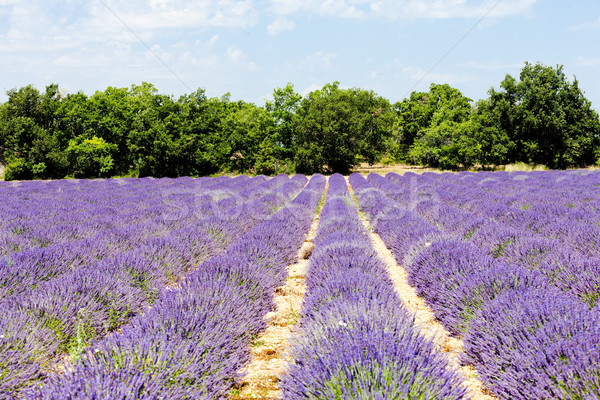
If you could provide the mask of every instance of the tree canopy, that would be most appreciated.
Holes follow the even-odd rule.
[[[273,90],[273,97],[262,106],[242,101],[232,101],[228,93],[220,98],[208,98],[202,88],[178,98],[161,94],[150,82],[123,88],[111,87],[88,96],[81,92],[63,95],[56,84],[49,85],[42,93],[31,85],[7,91],[8,101],[0,105],[0,164],[6,165],[5,179],[39,179],[76,177],[208,175],[223,172],[270,174],[297,172],[348,172],[361,162],[375,163],[383,159],[450,169],[491,166],[519,162],[543,164],[553,168],[579,167],[600,163],[600,119],[583,93],[576,78],[569,82],[561,66],[525,63],[518,78],[506,75],[498,89],[491,87],[488,98],[474,102],[449,84],[432,84],[428,92],[415,92],[395,104],[371,91],[358,88],[343,88],[335,81],[302,97],[291,84]]]
[[[320,90],[313,91],[303,99],[296,113],[294,128],[296,143],[295,155],[296,167],[299,172],[339,172],[346,173],[359,162],[360,157],[371,163],[375,162],[383,150],[384,139],[390,134],[391,116],[389,101],[372,92],[355,88],[341,89],[338,82],[326,85]]]
[[[560,65],[554,68],[538,63],[534,65],[526,62],[517,80],[508,74],[501,83],[499,92],[492,88],[489,92],[490,97],[486,106],[487,116],[512,142],[509,157],[518,161],[540,163],[552,168],[565,168],[569,166],[583,166],[595,163],[598,157],[598,148],[600,136],[600,122],[597,114],[579,88],[577,78],[569,82]]]

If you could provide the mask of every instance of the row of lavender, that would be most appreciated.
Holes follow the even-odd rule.
[[[27,182],[15,187],[5,184],[0,191],[0,207],[3,217],[0,221],[0,257],[17,251],[30,249],[84,239],[105,240],[106,233],[115,231],[115,235],[125,236],[132,231],[145,232],[148,237],[156,230],[156,234],[164,234],[164,229],[175,229],[190,225],[210,213],[232,207],[237,193],[242,192],[244,198],[260,195],[260,191],[251,190],[268,179],[261,175],[250,180],[246,175],[233,178],[221,177],[217,178],[139,179],[122,179],[116,180]],[[135,229],[140,225],[144,229]]]
[[[315,210],[325,185],[325,177],[316,174],[297,197],[267,220],[254,227],[239,239],[222,255],[214,257],[204,262],[182,282],[179,288],[163,292],[150,311],[135,319],[118,334],[111,335],[95,343],[81,359],[68,367],[66,373],[54,376],[46,386],[30,394],[27,398],[36,399],[116,398],[123,399],[176,399],[225,398],[237,380],[239,371],[248,362],[250,341],[265,328],[264,315],[274,309],[272,294],[275,288],[283,284],[287,276],[286,266],[294,260],[312,221]],[[303,185],[307,178],[292,180]]]
[[[200,262],[218,253],[275,211],[274,207],[283,206],[304,184],[306,178],[302,176],[292,178],[282,175],[268,181],[264,177],[236,180],[231,189],[239,192],[230,207],[218,208],[219,214],[211,213],[200,219],[189,218],[193,222],[178,222],[179,228],[168,230],[165,236],[133,241],[132,237],[144,236],[133,231],[120,242],[128,244],[105,252],[93,242],[85,242],[79,247],[87,257],[86,262],[73,263],[68,250],[61,253],[59,245],[49,246],[55,251],[56,257],[30,257],[31,264],[19,263],[19,257],[14,257],[2,276],[5,288],[10,288],[10,294],[0,300],[0,398],[12,398],[24,388],[45,377],[68,351],[76,358],[93,338],[102,336],[123,326],[134,316],[147,309],[168,285],[172,285],[184,274],[192,269]],[[136,229],[149,228],[143,224]],[[69,242],[64,247],[73,248]]]
[[[409,280],[425,299],[448,330],[465,340],[466,361],[477,368],[487,386],[500,398],[517,399],[553,398],[560,399],[597,398],[600,394],[600,381],[598,367],[600,359],[600,315],[571,292],[566,293],[555,286],[561,279],[554,279],[557,269],[545,268],[553,259],[544,260],[534,251],[525,252],[519,264],[504,255],[510,244],[484,246],[503,226],[494,218],[477,218],[464,210],[449,206],[442,200],[454,198],[430,181],[415,185],[411,177],[400,178],[391,174],[388,180],[373,174],[367,179],[354,175],[350,179],[357,188],[362,207],[369,212],[376,229],[398,260],[409,271]],[[420,193],[437,194],[437,201],[421,201]],[[517,232],[518,241],[528,242],[531,232]],[[563,263],[564,275],[573,275],[569,263]],[[464,185],[455,191],[469,191]],[[406,206],[411,206],[420,213],[407,210]],[[391,180],[405,184],[397,187]]]
[[[512,180],[504,174],[495,180],[481,176],[452,177],[456,182],[453,186],[435,175],[421,178],[431,189],[444,197],[456,199],[458,194],[470,193],[473,199],[469,208],[473,213],[450,206],[439,208],[431,203],[418,205],[416,209],[422,216],[435,223],[443,230],[466,238],[476,246],[499,261],[513,266],[511,272],[521,269],[544,278],[537,285],[546,297],[543,301],[524,297],[509,300],[525,306],[550,307],[537,312],[547,318],[549,326],[534,335],[529,334],[524,341],[517,332],[519,346],[517,354],[525,359],[511,362],[513,371],[525,365],[534,370],[547,365],[552,380],[564,398],[584,398],[600,396],[600,369],[597,365],[600,358],[600,332],[598,328],[597,307],[600,296],[600,259],[598,251],[600,240],[596,210],[589,205],[597,203],[600,174],[586,171],[552,172],[546,175],[538,173],[536,179],[517,174],[521,200],[515,201],[508,191],[491,194],[480,188],[482,184],[505,182],[510,185]],[[590,314],[580,303],[573,307],[573,298],[561,301],[562,297],[554,297],[555,290],[550,285],[578,298],[594,309]],[[499,303],[488,311],[484,321],[489,324],[502,324],[495,314],[508,304]],[[486,362],[492,366],[486,373],[498,375],[499,366],[486,360],[489,354],[485,354],[474,362],[483,366]],[[501,339],[495,338],[493,342],[477,340],[477,348],[490,347],[497,351]],[[452,221],[471,220],[471,227],[465,231]],[[495,326],[497,336],[506,334],[501,327]],[[402,182],[401,176],[391,175],[390,180]],[[522,181],[527,183],[529,191],[525,190]],[[543,354],[529,354],[533,350]],[[445,194],[444,187],[450,189]]]
[[[464,185],[472,189],[476,188],[494,197],[496,202],[524,209],[533,209],[554,216],[560,216],[570,214],[572,218],[579,219],[577,213],[593,211],[597,219],[600,208],[600,199],[597,195],[597,189],[600,184],[600,176],[596,171],[588,170],[574,170],[572,171],[553,171],[522,173],[492,173],[488,172],[475,174],[471,173],[449,174],[438,175],[426,174],[420,178],[425,180],[436,179],[447,184],[448,188],[456,188],[456,184]],[[532,191],[532,186],[537,189]],[[463,192],[462,198],[466,199]],[[472,204],[477,206],[476,201]]]
[[[383,262],[379,259],[361,222],[343,177],[337,174],[330,177],[326,203],[322,210],[313,253],[307,275],[307,294],[302,309],[299,334],[293,343],[292,354],[294,361],[282,379],[281,385],[284,397],[290,399],[325,398],[338,399],[347,398],[391,399],[395,398],[452,399],[468,398],[458,373],[450,369],[448,360],[436,351],[435,346],[419,334],[413,323],[413,318],[405,309],[394,289]]]
[[[554,204],[544,206],[549,210],[542,212],[536,207],[522,209],[503,203],[501,194],[491,194],[480,189],[479,185],[461,181],[460,188],[454,187],[438,177],[429,175],[420,179],[441,198],[451,199],[452,203],[448,201],[426,201],[415,204],[415,211],[445,232],[467,239],[493,256],[508,263],[520,265],[538,271],[547,277],[552,284],[579,297],[593,307],[600,298],[600,227],[592,222],[595,218],[594,211],[571,207],[572,201],[565,202],[558,193],[553,199]],[[409,195],[399,195],[397,188],[407,188],[407,178],[394,174],[388,174],[388,181],[399,183],[394,189],[397,198],[406,204]],[[470,211],[452,204],[464,193],[468,193],[479,203],[471,203]],[[526,196],[532,201],[539,197],[540,201],[546,197],[538,195],[539,186],[543,186],[545,179],[541,182],[531,179],[529,183],[530,193]],[[578,175],[570,173],[572,182],[580,175],[587,182],[600,182],[600,174]],[[598,188],[593,186],[580,196],[589,198],[598,197]],[[378,181],[390,185],[384,178],[373,177],[373,182]],[[567,187],[579,186],[572,183]],[[554,170],[551,175],[559,175]]]
[[[390,179],[408,190],[412,185],[416,191],[432,192],[442,203],[456,206],[480,217],[491,218],[517,229],[526,229],[541,236],[559,241],[587,255],[597,255],[600,251],[600,198],[597,193],[600,182],[600,174],[592,171],[551,171],[544,173],[511,175],[506,173],[494,174],[490,173],[474,174],[430,174],[406,176],[391,174]]]
[[[93,265],[105,259],[121,256],[132,251],[140,251],[141,247],[150,258],[154,250],[159,253],[170,247],[176,247],[169,238],[174,235],[193,235],[199,222],[208,219],[218,225],[221,219],[231,219],[237,216],[228,214],[228,209],[241,211],[240,207],[234,208],[237,197],[239,204],[250,201],[262,191],[281,185],[288,177],[280,176],[267,182],[264,177],[249,179],[238,179],[230,181],[229,191],[239,195],[216,202],[207,201],[202,204],[205,209],[201,219],[171,213],[172,203],[157,201],[161,196],[150,190],[141,200],[146,203],[161,203],[152,210],[153,217],[143,220],[149,215],[139,211],[141,223],[124,223],[113,229],[106,227],[99,233],[87,239],[72,240],[43,247],[28,248],[8,255],[0,259],[0,302],[10,296],[14,296],[34,289],[44,282],[59,278],[66,272]],[[134,202],[129,218],[134,219],[139,210]],[[176,267],[169,275],[171,280],[175,279],[178,275]],[[104,193],[96,197],[104,198]]]
[[[160,222],[157,218],[165,215],[169,201],[156,202],[156,199],[171,200],[169,194],[190,191],[198,193],[212,187],[228,187],[230,178],[177,179],[164,179],[158,180],[146,178],[137,180],[130,179],[86,181],[38,181],[21,183],[17,186],[0,182],[0,215],[4,215],[0,222],[0,256],[5,256],[16,251],[62,243],[74,240],[90,238],[104,231],[117,229],[121,227],[143,223],[150,219]],[[249,177],[239,177],[236,181],[245,180]]]
[[[174,230],[165,237],[153,239],[137,247],[130,236],[122,235],[123,241],[131,243],[120,250],[131,250],[122,253],[115,249],[111,252],[103,252],[90,244],[76,247],[89,257],[90,262],[75,264],[68,258],[70,246],[66,245],[67,251],[57,246],[50,249],[46,248],[42,255],[55,253],[55,257],[35,257],[36,251],[29,255],[30,264],[19,262],[22,258],[15,257],[4,278],[11,278],[4,287],[11,288],[13,295],[2,299],[3,316],[0,322],[3,331],[2,346],[3,350],[0,365],[6,373],[1,382],[2,392],[9,397],[14,389],[41,377],[43,371],[51,367],[66,349],[77,354],[89,339],[104,332],[113,330],[153,301],[158,291],[174,277],[177,268],[184,269],[193,266],[195,258],[205,251],[216,249],[209,238],[190,230]],[[15,282],[17,277],[24,277],[23,282]],[[278,185],[288,178],[280,177]]]
[[[507,288],[519,291],[529,287],[536,287],[543,292],[551,286],[556,286],[593,306],[598,298],[598,262],[569,245],[569,240],[545,237],[534,231],[517,225],[507,226],[507,220],[496,212],[498,208],[487,199],[481,208],[495,211],[479,217],[454,207],[427,202],[417,205],[416,209],[422,216],[431,221],[448,234],[469,240],[472,244],[469,249],[476,247],[482,251],[471,258],[482,255],[495,257],[495,266],[504,265],[506,278],[514,280],[506,284],[507,279],[502,283],[494,282],[496,293],[492,293],[489,300]],[[549,298],[544,300],[556,308],[546,310],[551,326],[526,336],[527,340],[520,339],[518,351],[512,354],[537,363],[533,368],[523,360],[513,360],[506,376],[502,377],[502,372],[494,371],[494,365],[504,371],[504,366],[499,367],[500,360],[496,356],[496,364],[486,360],[487,368],[483,368],[484,360],[474,360],[496,380],[499,375],[504,382],[499,384],[508,387],[515,371],[523,369],[523,365],[529,365],[526,369],[539,369],[544,366],[551,370],[549,379],[542,374],[534,380],[525,373],[520,372],[522,385],[544,387],[544,379],[553,380],[552,389],[544,389],[539,393],[560,393],[567,398],[598,392],[597,372],[593,366],[597,361],[597,348],[576,343],[581,340],[597,343],[599,331],[587,328],[597,322],[594,314],[587,311],[577,314],[584,306],[568,296],[561,308]],[[574,324],[567,317],[557,325],[551,325],[560,318],[564,308],[568,310],[584,320]],[[578,221],[573,228],[569,230],[568,221],[564,221],[566,237],[582,227]],[[514,215],[506,214],[510,220],[516,221],[527,214],[527,210],[518,214],[513,209]],[[487,317],[501,325],[505,321],[497,319],[498,309],[494,309]],[[430,188],[441,197],[454,198],[434,185]],[[455,192],[470,192],[469,186],[461,181],[461,188],[455,188]],[[507,333],[499,331],[494,343],[506,343],[500,337]],[[580,356],[590,351],[596,356],[590,360]],[[471,306],[470,315],[474,314],[483,302]],[[561,368],[552,371],[553,363],[561,359]],[[487,346],[496,351],[501,351],[498,347],[494,348],[488,343],[480,343],[478,347]],[[571,339],[573,331],[578,333],[580,339]],[[549,345],[557,354],[547,355]],[[567,346],[570,350],[564,355],[560,349]],[[530,190],[537,191],[537,187],[530,181]],[[399,180],[399,176],[391,175],[390,180]],[[544,362],[535,361],[535,357],[542,357]],[[545,354],[529,355],[531,351]],[[494,273],[502,276],[501,268]],[[525,396],[532,396],[531,392],[525,391]],[[489,351],[488,357],[492,358],[494,353]],[[527,379],[532,379],[536,384],[532,385]],[[555,203],[561,203],[560,198],[556,198]],[[595,179],[587,175],[586,180]],[[570,307],[575,302],[578,307]],[[569,384],[560,383],[566,380]],[[554,300],[560,302],[561,297]]]

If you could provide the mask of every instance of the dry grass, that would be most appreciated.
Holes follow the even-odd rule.
[[[367,175],[370,173],[376,173],[382,175],[392,172],[403,174],[407,172],[411,172],[419,174],[426,172],[442,172],[442,170],[421,166],[415,166],[402,164],[398,164],[388,165],[378,164],[370,165],[366,163],[362,163],[362,164],[351,171],[359,173],[363,175]]]
[[[548,170],[547,166],[535,164],[529,164],[520,162],[518,163],[510,164],[499,167],[499,170],[503,170],[509,172],[523,171],[527,172],[534,171],[541,171]]]
[[[351,172],[357,172],[363,175],[367,175],[370,173],[376,173],[382,175],[392,172],[397,173],[401,175],[408,172],[420,174],[427,172],[434,172],[438,173],[445,172],[457,172],[455,171],[448,171],[422,166],[399,164],[388,164],[390,165],[378,164],[370,165],[366,163],[362,163]],[[535,171],[544,171],[550,169],[544,165],[538,164],[531,164],[520,162],[516,163],[496,166],[492,171],[500,171],[515,172],[520,171],[524,172]],[[481,165],[477,165],[469,169],[470,172],[476,172],[486,170]],[[592,170],[599,169],[599,166],[591,166],[583,169]]]

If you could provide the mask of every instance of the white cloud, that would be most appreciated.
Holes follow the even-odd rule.
[[[226,54],[230,60],[235,62],[240,60],[243,56],[243,52],[242,51],[239,47],[235,46],[232,46],[227,49]]]
[[[393,95],[395,96],[408,97],[412,91],[428,91],[431,83],[442,84],[448,84],[455,87],[460,87],[464,84],[474,79],[473,74],[465,73],[458,74],[449,72],[448,73],[428,72],[419,66],[409,65],[404,61],[399,58],[395,58],[383,64],[376,69],[370,71],[366,76],[370,81],[370,83],[376,85],[380,88],[386,88],[390,86],[397,86],[400,81],[406,86]]]
[[[150,0],[150,5],[152,9],[166,9],[168,5],[168,3],[172,0]]]
[[[204,77],[211,76],[211,80],[223,80],[232,75],[239,76],[239,72],[257,70],[259,66],[238,48],[227,42],[221,50],[218,45],[224,29],[234,30],[254,26],[257,22],[257,13],[251,0],[106,0],[110,10],[99,0],[90,1],[70,0],[63,2],[50,2],[42,0],[0,0],[0,16],[2,23],[0,30],[0,67],[8,89],[34,83],[39,89],[53,82],[90,93],[111,86],[125,87],[142,80],[152,82],[159,87],[163,84],[186,93],[197,84],[206,84]],[[181,85],[179,77],[183,79],[188,86]],[[0,93],[0,103],[7,97]]]
[[[384,0],[378,2],[377,7],[383,15],[394,18],[401,19],[416,19],[420,18],[433,19],[462,18],[480,18],[484,16],[491,17],[504,17],[524,14],[529,12],[537,0],[505,0],[499,3],[494,0],[475,1],[459,0],[416,0],[398,1]]]
[[[459,84],[467,82],[473,78],[468,75],[458,75],[451,73],[440,73],[428,72],[419,67],[413,66],[408,66],[403,68],[403,72],[409,75],[410,78],[414,81],[420,81],[421,84],[425,84],[428,88],[430,83],[448,84],[453,85]]]
[[[394,19],[413,19],[480,18],[486,15],[490,17],[502,17],[527,14],[531,9],[537,0],[505,0],[499,3],[495,0],[474,1],[462,0],[327,0],[323,1],[313,0],[302,1],[292,0],[271,0],[270,10],[276,14],[283,15],[291,15],[297,13],[302,13],[321,16],[330,16],[355,19],[369,17],[382,17]]]
[[[519,68],[519,69],[523,67],[523,62],[515,63],[488,62],[477,62],[469,61],[471,62],[466,62],[459,65],[459,67],[471,68],[472,69],[479,70],[492,71],[503,70],[503,71],[512,69]]]
[[[402,71],[405,66],[400,59],[396,58],[388,62],[377,65],[376,69],[371,71],[368,75],[369,79],[373,80],[378,79],[397,80],[405,75]]]
[[[217,0],[217,9],[212,17],[209,21],[210,24],[215,26],[231,28],[247,28],[256,24],[258,17],[258,12],[254,7],[251,0],[238,1],[226,0]]]
[[[322,51],[318,51],[309,55],[305,58],[304,65],[307,69],[316,70],[320,70],[332,68],[333,60],[338,56],[334,53],[327,53]]]
[[[299,92],[303,97],[305,97],[310,93],[314,91],[319,90],[323,88],[324,84],[318,85],[320,84],[312,84],[307,87]]]
[[[594,21],[591,21],[583,22],[579,24],[572,26],[567,29],[571,30],[576,31],[593,30],[597,30],[600,29],[600,17]]]
[[[288,15],[296,13],[306,8],[306,4],[310,2],[297,1],[295,0],[271,0],[270,8],[275,14]]]
[[[273,36],[285,31],[290,31],[294,29],[295,25],[294,21],[288,19],[284,17],[280,16],[281,17],[276,18],[272,23],[267,26],[267,30],[269,34]]]
[[[320,16],[329,16],[356,19],[366,16],[365,12],[361,7],[369,4],[371,2],[364,0],[307,0],[303,1],[291,0],[271,0],[271,4],[270,9],[273,13],[281,15],[289,15],[301,12],[308,14],[312,14]]]
[[[249,61],[247,55],[237,46],[234,45],[229,47],[226,51],[226,55],[228,60],[229,60],[229,64],[236,64],[248,70],[253,71],[259,69],[255,62]]]
[[[159,60],[168,64],[172,59],[172,58],[169,52],[165,51],[160,45],[155,45],[151,47],[151,50],[146,51],[145,56],[147,60],[153,62],[158,58]]]
[[[179,61],[184,64],[190,66],[194,67],[194,69],[199,68],[206,71],[216,71],[223,65],[223,61],[221,57],[217,55],[207,55],[202,57],[198,57],[194,56],[191,52],[186,52],[180,57]]]
[[[142,30],[153,30],[167,28],[185,28],[206,29],[211,27],[244,28],[255,25],[257,21],[257,12],[254,7],[251,0],[209,0],[201,1],[179,0],[150,0],[148,5],[148,0],[105,0],[106,3],[97,3],[91,6],[90,18],[91,22],[114,23],[125,24],[135,31]]]
[[[585,57],[579,56],[577,59],[577,65],[586,66],[586,67],[591,66],[596,66],[600,65],[600,57],[591,58],[589,57]]]
[[[371,85],[382,95],[392,98],[401,98],[431,66],[431,58],[446,47],[438,39],[455,28],[463,33],[464,23],[437,24],[434,18],[471,18],[471,26],[498,0],[268,0],[104,0],[124,22],[113,15],[100,0],[73,0],[59,1],[37,0],[0,0],[0,69],[7,89],[32,83],[41,89],[52,82],[91,94],[108,86],[126,87],[143,80],[154,83],[161,92],[188,93],[189,89],[176,79],[177,74],[191,87],[204,87],[211,96],[228,92],[243,99],[258,99],[267,90],[289,80],[307,91],[321,88],[324,83],[344,80],[360,87]],[[469,97],[480,98],[506,72],[517,71],[521,66],[512,63],[520,58],[500,49],[518,37],[524,18],[504,23],[502,16],[524,16],[537,11],[533,0],[502,0],[483,23],[496,22],[498,32],[493,38],[508,38],[490,46],[491,50],[476,47],[469,53],[469,45],[478,45],[479,41],[465,41],[447,61],[439,65],[414,90],[427,90],[429,82],[448,83],[463,90],[471,90]],[[559,41],[554,53],[541,46],[538,58],[547,59],[558,51],[576,67],[574,71],[596,104],[599,87],[593,77],[585,78],[600,65],[599,55],[580,46],[580,53]],[[538,15],[530,25],[546,38],[557,32]],[[571,29],[600,29],[598,11],[588,10],[589,22]],[[165,61],[175,74],[156,59],[123,22]],[[592,34],[570,32],[580,40],[593,50]],[[544,8],[544,16],[560,14],[565,7],[551,6]],[[516,41],[512,48],[517,55],[526,50]],[[414,20],[425,20],[424,24],[404,24]],[[348,46],[348,40],[356,40],[356,46]],[[5,100],[0,86],[0,102]]]
[[[174,69],[185,50],[177,49],[177,44],[164,39],[172,31],[196,34],[212,30],[212,38],[194,41],[193,47],[202,48],[202,60],[208,59],[210,64],[211,47],[219,41],[219,34],[214,32],[214,28],[244,29],[257,23],[257,13],[251,0],[106,0],[106,7],[102,1],[67,1],[60,4],[41,0],[20,1],[16,0],[0,0],[0,14],[3,19],[3,27],[0,31],[0,54],[1,64],[11,65],[11,69],[15,75],[41,76],[43,71],[54,66],[57,70],[45,72],[51,77],[70,75],[66,71],[71,70],[73,74],[85,76],[87,71],[98,75],[113,76],[119,65],[133,69],[145,65],[147,70],[154,68],[160,69],[168,76],[172,75],[163,65],[157,64],[153,52]],[[131,73],[135,80],[140,75],[138,70]],[[153,50],[148,51],[146,44]]]

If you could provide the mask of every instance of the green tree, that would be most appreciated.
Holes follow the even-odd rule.
[[[57,177],[55,171],[64,165],[64,161],[60,156],[60,143],[54,132],[54,128],[57,118],[57,110],[60,106],[61,99],[57,84],[53,84],[46,87],[45,93],[41,93],[31,85],[18,89],[7,90],[8,101],[0,107],[0,152],[2,152],[2,158],[7,164],[5,179],[24,179]]]
[[[178,142],[182,158],[189,167],[187,175],[208,175],[218,172],[217,160],[214,156],[214,141],[218,139],[217,132],[223,106],[219,99],[208,99],[204,90],[198,89],[192,93],[181,96],[177,101],[178,106],[180,110],[181,119],[184,123],[180,127],[180,133]]]
[[[135,85],[132,89],[109,87],[104,91],[97,91],[88,100],[88,122],[84,136],[85,139],[90,139],[94,136],[102,139],[108,143],[114,144],[117,147],[113,154],[113,159],[115,167],[114,173],[123,175],[129,172],[128,142],[127,142],[129,133],[134,129],[134,121],[136,114],[140,111],[139,102],[133,101],[134,94],[137,90]],[[143,84],[146,93],[154,93],[155,89],[149,84]]]
[[[510,156],[515,153],[516,146],[514,142],[509,136],[506,129],[503,128],[502,123],[505,108],[492,106],[490,99],[478,101],[471,115],[471,120],[478,125],[478,129],[475,133],[477,142],[481,145],[481,152],[479,162],[484,166],[496,166],[509,163],[515,159]]]
[[[446,169],[468,168],[481,161],[482,155],[482,145],[480,141],[481,125],[471,119],[472,108],[470,99],[462,95],[460,91],[447,85],[432,85],[425,104],[412,106],[416,115],[423,116],[427,114],[427,118],[422,118],[423,124],[428,119],[428,125],[419,128],[411,127],[414,133],[413,143],[408,152],[408,158],[411,162]]]
[[[261,107],[248,103],[240,103],[239,109],[226,115],[222,122],[221,129],[222,135],[226,140],[224,144],[230,159],[223,166],[225,170],[242,172],[246,171],[265,174],[273,174],[276,170],[276,164],[274,146],[275,139],[274,134],[274,122],[268,111]]]
[[[304,173],[325,172],[337,172],[346,173],[359,162],[361,157],[371,163],[376,161],[384,147],[384,140],[389,134],[392,121],[389,102],[373,92],[355,88],[349,89],[339,89],[339,82],[325,85],[321,90],[311,92],[303,99],[294,119],[294,128],[296,141],[295,152],[295,162],[297,170]]]
[[[445,115],[455,120],[461,116],[451,116],[452,107],[457,103],[456,99],[462,99],[463,97],[461,92],[447,84],[435,84],[431,83],[429,92],[412,92],[409,98],[396,103],[393,107],[396,113],[396,118],[393,127],[393,142],[391,147],[393,151],[392,157],[398,161],[407,162],[413,162],[409,153],[415,141],[423,135],[426,129],[430,128],[435,114],[441,108],[446,108]],[[457,111],[463,113],[467,111],[464,106],[465,100],[462,105]],[[470,100],[465,98],[467,104]]]
[[[295,92],[292,84],[288,83],[285,88],[278,88],[273,91],[273,101],[266,101],[265,108],[270,114],[274,123],[272,140],[274,141],[272,148],[273,152],[274,162],[288,165],[292,163],[294,156],[294,146],[296,139],[294,124],[294,119],[302,100],[302,95]]]
[[[142,176],[164,176],[173,177],[185,175],[189,175],[193,168],[187,153],[179,148],[182,128],[185,124],[182,114],[181,105],[168,96],[159,94],[152,85],[145,83],[138,86],[132,86],[129,91],[129,101],[132,112],[131,128],[127,134],[127,167],[131,174]]]
[[[437,168],[454,170],[464,168],[468,168],[479,162],[482,156],[482,148],[481,144],[477,139],[480,126],[475,122],[471,120],[467,120],[459,123],[454,121],[444,120],[426,130],[425,134],[416,141],[410,151],[409,154],[415,162]]]
[[[193,93],[179,98],[178,103],[181,108],[181,116],[182,120],[181,129],[178,145],[183,157],[191,168],[190,175],[208,175],[216,173],[224,169],[231,168],[231,158],[234,152],[228,142],[231,129],[235,124],[231,121],[224,123],[229,115],[238,112],[246,103],[231,101],[228,93],[220,98],[207,98],[204,91],[200,89]],[[226,134],[223,129],[227,130]]]
[[[534,65],[527,62],[520,73],[518,81],[508,74],[500,85],[500,90],[490,89],[489,110],[498,121],[498,126],[515,144],[509,158],[519,161],[544,164],[552,168],[561,168],[590,165],[596,161],[600,137],[600,121],[597,114],[591,107],[590,101],[585,98],[576,78],[569,83],[561,64],[555,68],[538,63]]]

